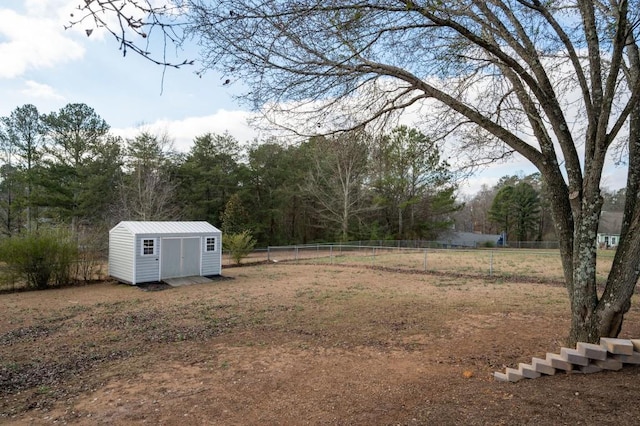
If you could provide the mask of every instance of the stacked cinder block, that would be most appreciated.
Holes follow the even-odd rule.
[[[640,364],[640,339],[601,338],[599,344],[578,342],[575,349],[562,347],[559,354],[547,353],[545,359],[533,357],[531,364],[520,363],[517,369],[507,367],[505,372],[494,372],[495,380],[503,381],[516,382],[524,378],[537,378],[543,375],[552,375],[559,371],[570,373],[593,373],[605,370],[620,370],[624,364]]]

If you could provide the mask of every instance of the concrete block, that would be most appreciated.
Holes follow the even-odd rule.
[[[604,338],[600,338],[600,345],[604,348],[610,353],[615,354],[628,355],[632,355],[634,348],[632,341],[627,339],[611,338],[606,338],[602,337]]]
[[[550,353],[546,353],[546,360],[550,363],[553,368],[566,371],[567,372],[574,370],[574,365],[568,362],[562,357],[558,354]]]
[[[579,369],[582,373],[587,374],[596,373],[602,371],[602,368],[601,368],[596,365],[592,363],[589,364],[585,366],[583,364]]]
[[[524,377],[518,370],[511,368],[506,368],[505,375],[506,375],[508,380],[512,382],[516,382],[523,379]]]
[[[494,377],[497,381],[508,382],[509,382],[508,376],[504,373],[500,372],[494,372]]]
[[[631,355],[612,355],[612,358],[621,362],[625,364],[633,364],[637,365],[640,364],[640,352],[638,352],[634,351]]]
[[[596,344],[581,342],[577,342],[576,348],[580,353],[590,359],[603,360],[607,360],[607,350],[601,346]]]
[[[563,359],[568,362],[576,365],[585,366],[589,365],[589,359],[577,350],[563,347],[561,350],[560,354]]]
[[[613,358],[609,358],[605,360],[595,360],[594,359],[593,364],[604,370],[614,370],[616,371],[622,369],[623,365],[624,364],[620,361]]]
[[[533,357],[531,364],[534,370],[542,374],[550,375],[554,375],[556,371],[552,365],[550,361],[539,358]]]
[[[521,363],[519,365],[518,371],[522,376],[526,378],[533,379],[537,378],[541,376],[541,374],[534,369],[532,365]]]

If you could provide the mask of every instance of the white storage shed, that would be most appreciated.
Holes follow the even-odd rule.
[[[201,221],[122,221],[109,231],[109,275],[119,281],[131,284],[160,281],[172,278],[194,276],[221,275],[221,231],[207,222]]]

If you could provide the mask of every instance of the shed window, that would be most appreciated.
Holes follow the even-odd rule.
[[[208,252],[212,252],[216,251],[216,238],[214,237],[206,237],[205,246],[205,251]]]
[[[155,239],[143,239],[142,242],[142,255],[155,255],[156,253],[155,247],[156,249]]]

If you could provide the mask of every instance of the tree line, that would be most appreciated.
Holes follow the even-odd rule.
[[[8,116],[0,118],[0,231],[6,238],[46,228],[66,227],[75,235],[88,235],[95,240],[105,241],[108,229],[120,220],[206,220],[232,234],[250,230],[259,245],[271,245],[359,239],[430,239],[452,224],[452,214],[461,207],[457,201],[455,176],[434,142],[418,130],[402,126],[386,134],[374,135],[358,130],[331,136],[316,136],[294,145],[272,139],[251,142],[243,146],[232,135],[207,133],[196,137],[189,151],[183,154],[173,149],[170,136],[141,130],[135,137],[126,139],[113,135],[108,124],[92,107],[74,102],[55,112],[41,114],[33,104],[16,107]]]
[[[23,105],[0,119],[0,217],[2,234],[9,237],[44,227],[65,226],[71,231],[105,242],[107,229],[121,220],[206,220],[230,233],[251,232],[260,246],[359,239],[435,239],[442,230],[450,228],[470,232],[507,234],[509,241],[542,241],[556,238],[550,214],[548,193],[539,174],[503,176],[493,187],[483,186],[477,194],[458,200],[455,176],[436,145],[420,131],[402,126],[378,137],[358,130],[334,136],[313,137],[300,144],[287,144],[274,140],[254,141],[245,146],[229,134],[204,134],[195,138],[189,151],[181,154],[173,149],[170,136],[141,130],[135,137],[127,139],[112,135],[109,124],[86,104],[68,104],[56,112],[41,115],[34,105]],[[604,210],[623,211],[625,188],[617,191],[603,190]]]

